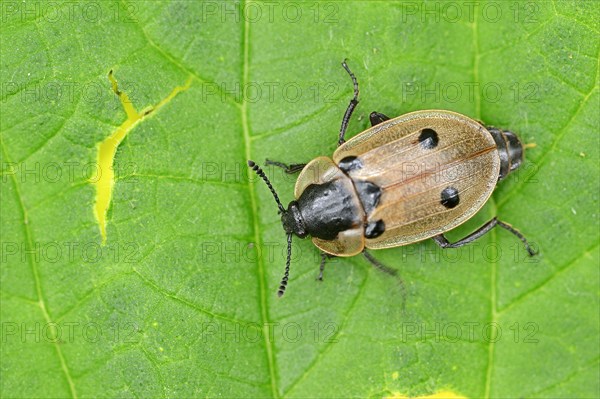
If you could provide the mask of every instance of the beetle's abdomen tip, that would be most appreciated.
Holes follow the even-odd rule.
[[[519,139],[515,133],[507,130],[505,131],[491,126],[486,128],[495,140],[501,161],[499,180],[503,179],[511,172],[518,168],[522,164],[524,156],[524,148]]]
[[[524,151],[523,146],[520,141],[516,134],[510,131],[505,131],[503,132],[507,142],[507,150],[510,163],[510,172],[516,169],[522,164],[523,160]]]

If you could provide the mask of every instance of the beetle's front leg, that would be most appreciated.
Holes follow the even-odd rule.
[[[444,234],[437,235],[431,238],[442,248],[456,248],[461,247],[475,240],[488,232],[497,225],[507,230],[519,238],[523,243],[529,255],[533,257],[536,253],[531,247],[526,239],[519,231],[508,224],[501,221],[494,217],[474,232],[463,238],[451,244],[445,237]]]
[[[303,163],[299,164],[288,164],[290,165],[280,162],[276,161],[272,161],[268,159],[266,159],[265,164],[267,165],[271,165],[279,167],[283,169],[284,169],[285,173],[290,174],[294,174],[300,172],[307,164]]]

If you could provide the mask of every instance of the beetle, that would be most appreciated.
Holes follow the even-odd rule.
[[[482,236],[496,226],[506,229],[521,240],[530,256],[536,253],[518,230],[494,217],[474,232],[451,244],[443,234],[464,223],[478,212],[490,197],[497,183],[522,164],[524,156],[524,146],[513,132],[492,127],[455,112],[440,110],[415,111],[392,119],[379,112],[371,112],[370,117],[371,127],[345,142],[345,135],[350,118],[358,103],[359,89],[357,79],[344,60],[341,64],[353,81],[354,94],[343,117],[338,139],[338,147],[331,158],[322,156],[316,158],[307,164],[287,164],[267,160],[267,164],[281,167],[288,173],[300,172],[295,187],[295,198],[285,209],[264,171],[254,162],[249,159],[248,164],[266,183],[276,201],[287,238],[287,257],[285,271],[278,290],[278,297],[283,296],[288,283],[290,266],[292,235],[304,238],[311,235],[313,243],[321,250],[321,265],[318,279],[322,279],[325,261],[328,256],[348,257],[362,253],[374,266],[391,274],[396,272],[379,262],[365,249],[381,249],[407,245],[431,238],[442,248],[458,248]]]

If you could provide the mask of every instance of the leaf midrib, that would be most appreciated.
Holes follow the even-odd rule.
[[[279,391],[277,386],[276,371],[276,360],[274,354],[273,342],[269,338],[269,316],[267,300],[267,284],[263,259],[262,257],[258,257],[257,262],[261,316],[263,327],[263,336],[265,344],[267,361],[269,369],[271,393],[274,399],[279,397]],[[242,35],[242,56],[243,62],[242,77],[241,81],[242,87],[246,87],[249,82],[249,48],[250,22],[249,18],[244,18],[244,23]],[[254,184],[248,179],[248,189],[252,211],[252,218],[254,234],[254,240],[258,248],[262,247],[261,237],[259,233],[260,229],[258,214],[257,198]],[[245,156],[247,160],[251,159],[251,139],[250,128],[248,120],[248,103],[243,96],[241,106],[241,115]],[[252,0],[244,0],[242,6],[246,10]]]

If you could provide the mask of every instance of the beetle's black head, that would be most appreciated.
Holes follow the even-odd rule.
[[[248,160],[248,166],[252,168],[254,172],[264,180],[271,192],[277,204],[284,229],[287,234],[287,254],[285,272],[280,284],[278,291],[278,296],[281,297],[285,292],[288,282],[291,259],[291,255],[292,233],[304,238],[306,235],[303,222],[296,201],[292,201],[289,205],[288,210],[284,208],[278,196],[268,178],[264,172],[255,162]]]
[[[288,234],[294,233],[296,235],[301,238],[305,238],[308,234],[306,231],[305,225],[300,212],[297,201],[292,201],[289,205],[287,210],[281,212],[281,219],[284,230]]]

